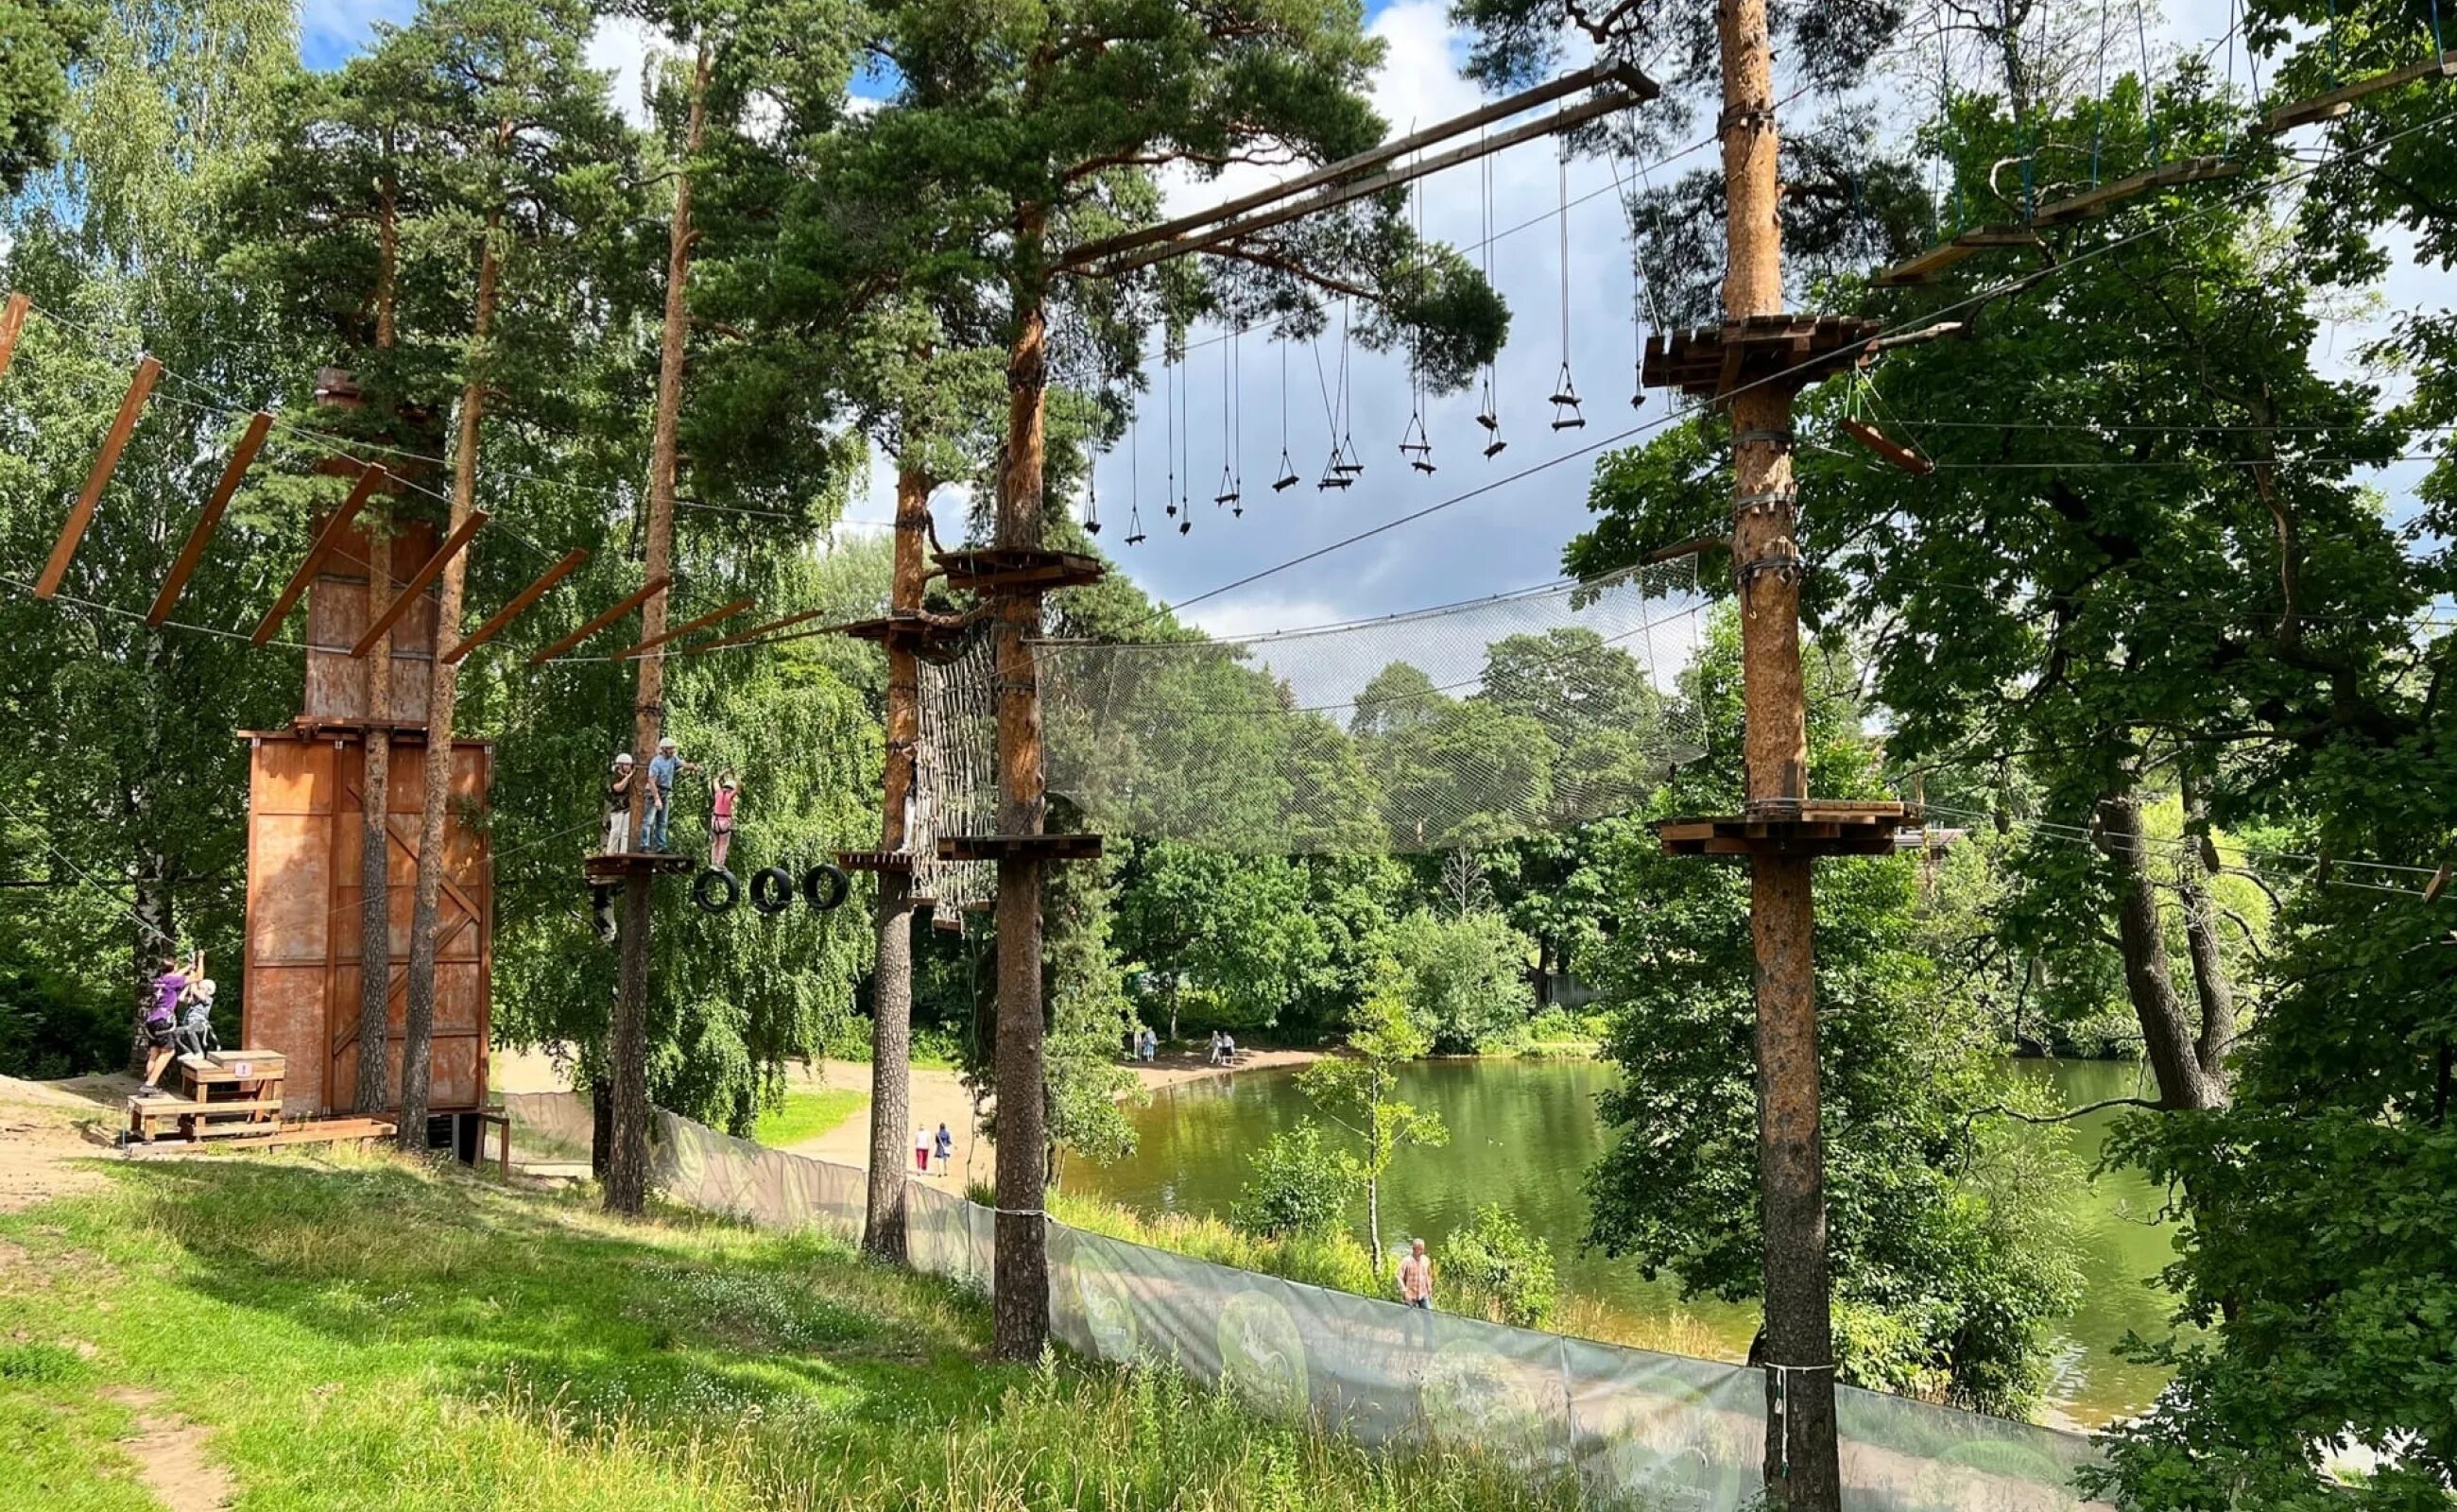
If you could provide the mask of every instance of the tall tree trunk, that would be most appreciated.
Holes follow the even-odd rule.
[[[451,794],[457,668],[441,654],[447,636],[458,636],[465,581],[466,552],[455,554],[442,574],[435,618],[435,652],[430,656],[420,838],[415,865],[413,912],[405,1003],[399,1138],[403,1150],[423,1150],[426,1147],[439,931],[438,913],[446,852]],[[487,388],[484,371],[470,373],[461,398],[453,488],[445,534],[460,528],[473,509],[480,442]],[[501,212],[490,214],[480,252],[472,344],[482,349],[490,331],[497,297]]]
[[[1841,1501],[1823,1145],[1811,861],[1806,857],[1760,854],[1751,858],[1751,922],[1755,981],[1759,1186],[1763,1236],[1765,1425],[1762,1465],[1769,1502],[1797,1512],[1839,1512]],[[1806,701],[1797,622],[1801,581],[1792,494],[1792,387],[1764,383],[1736,390],[1730,402],[1734,468],[1733,555],[1742,608],[1746,789],[1749,801],[1782,808],[1807,796]],[[1727,322],[1783,312],[1779,155],[1767,0],[1724,0],[1715,10],[1722,88],[1721,150],[1727,197],[1724,313]]]
[[[671,575],[673,516],[677,487],[679,413],[686,369],[694,160],[704,137],[705,99],[712,59],[704,40],[696,47],[682,163],[675,176],[650,471],[644,570],[650,580]],[[645,1211],[650,1109],[646,1080],[647,1017],[650,982],[651,875],[637,871],[627,879],[622,919],[617,996],[609,1024],[613,1142],[604,1191],[605,1210],[633,1216]],[[633,711],[636,772],[630,797],[633,845],[642,832],[650,780],[647,771],[663,732],[664,649],[637,658]],[[665,633],[671,594],[661,590],[643,605],[641,631],[645,639]]]
[[[2236,1010],[2232,982],[2224,962],[2217,924],[2218,907],[2203,883],[2205,873],[2216,874],[2221,861],[2208,826],[2207,804],[2198,780],[2188,770],[2181,780],[2186,828],[2198,834],[2199,848],[2185,857],[2179,867],[2179,898],[2184,909],[2188,947],[2201,1016],[2195,1045],[2196,1059],[2204,1075],[2214,1080],[2223,1100],[2228,1085],[2224,1063],[2235,1037]]]
[[[1042,863],[1037,858],[1006,857],[997,862],[998,1018],[995,1061],[998,1133],[994,1352],[1001,1359],[1035,1359],[1046,1346],[1049,1323],[1044,1191],[1046,1129],[1042,959]],[[1014,307],[1018,325],[1009,356],[1005,466],[997,500],[996,545],[1035,550],[1043,546],[1043,481],[1047,368],[1044,276],[1037,265],[1045,223],[1040,211],[1028,211],[1022,219]],[[994,624],[1001,834],[1026,837],[1042,832],[1045,809],[1040,705],[1032,643],[1042,632],[1041,601],[1036,590],[1016,587],[999,594]]]
[[[361,853],[361,922],[360,999],[354,1108],[369,1114],[389,1108],[386,1043],[391,989],[389,784],[391,743],[389,732],[378,723],[390,718],[394,639],[388,632],[373,652],[369,662],[363,752]],[[394,346],[396,339],[397,206],[395,178],[387,169],[379,180],[379,259],[376,280],[376,346],[381,350]],[[390,529],[393,515],[387,501],[367,532],[370,543],[366,612],[372,618],[390,598]],[[431,654],[444,650],[438,625]],[[393,142],[387,130],[383,146],[388,155]]]
[[[878,906],[878,940],[873,991],[872,1104],[863,1248],[880,1258],[903,1260],[906,1225],[903,1148],[911,1112],[909,1067],[912,996],[911,873],[880,872]],[[889,641],[883,794],[882,850],[898,853],[908,845],[906,818],[914,785],[919,722],[918,660],[910,645],[893,638]],[[910,460],[899,467],[890,614],[916,612],[921,608],[931,479]],[[907,453],[918,456],[918,447],[908,434]]]
[[[136,873],[130,915],[134,987],[129,1074],[142,1077],[148,1049],[145,1023],[154,1000],[158,963],[176,950],[176,918],[172,891],[163,879],[164,862],[161,857],[140,847],[136,860]]]
[[[2224,1102],[2222,1086],[2203,1072],[2196,1048],[2194,1032],[2175,988],[2154,880],[2149,871],[2139,796],[2130,790],[2103,795],[2096,805],[2101,850],[2108,859],[2116,904],[2119,948],[2128,992],[2143,1033],[2146,1052],[2164,1106],[2176,1108],[2211,1108]]]

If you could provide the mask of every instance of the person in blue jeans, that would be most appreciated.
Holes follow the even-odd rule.
[[[642,839],[643,851],[663,852],[669,848],[672,792],[677,777],[684,773],[698,773],[700,768],[680,758],[676,741],[670,736],[660,740],[656,755],[649,764],[650,786],[647,790]]]

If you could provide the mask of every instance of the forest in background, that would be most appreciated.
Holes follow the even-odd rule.
[[[2013,3],[1981,13],[1930,126],[1904,143],[1843,106],[1799,135],[1786,223],[1807,294],[1964,327],[1816,394],[1804,430],[1898,415],[1937,471],[1913,481],[1840,447],[1804,452],[1816,793],[1919,792],[1959,840],[1936,855],[1828,866],[1819,897],[1838,1317],[1849,1378],[2020,1412],[2040,1380],[2039,1322],[2070,1281],[2025,1170],[2000,1136],[2027,1106],[1998,1064],[2009,1048],[2144,1055],[2155,1075],[2119,1154],[2171,1186],[2187,1235],[2171,1279],[2199,1335],[2141,1345],[2178,1372],[2159,1408],[2116,1435],[2112,1489],[2145,1506],[2334,1505],[2321,1454],[2349,1435],[2385,1463],[2358,1494],[2380,1507],[2443,1505],[2457,1456],[2451,956],[2447,920],[2417,896],[2457,844],[2445,690],[2457,328],[2446,306],[2400,312],[2354,364],[2315,359],[2327,319],[2368,299],[2397,250],[2443,274],[2457,254],[2457,215],[2433,187],[2457,147],[2447,93],[2426,85],[2373,99],[2315,155],[2252,132],[2258,103],[2204,59],[2109,76],[2086,22]],[[58,602],[0,595],[3,838],[16,868],[0,915],[0,1070],[50,1076],[116,1063],[160,938],[236,957],[244,865],[245,747],[231,734],[296,712],[298,658],[138,621],[246,404],[312,416],[318,368],[346,364],[370,403],[278,439],[189,593],[204,614],[266,602],[341,485],[311,469],[328,443],[394,457],[410,483],[442,486],[456,394],[482,381],[490,412],[481,487],[506,528],[470,561],[470,601],[500,603],[570,545],[595,551],[570,590],[463,679],[463,730],[495,741],[498,1032],[601,1057],[615,962],[593,935],[573,864],[596,821],[596,777],[630,730],[629,665],[523,659],[635,585],[671,177],[692,167],[702,225],[677,607],[692,612],[748,593],[852,619],[882,602],[886,549],[836,524],[876,457],[937,485],[976,484],[995,462],[996,321],[940,293],[863,304],[836,278],[866,261],[830,240],[849,195],[881,206],[863,237],[961,262],[973,250],[916,226],[980,213],[886,176],[845,90],[876,18],[816,0],[645,10],[677,43],[738,42],[695,86],[717,129],[687,152],[692,71],[660,73],[652,130],[630,128],[578,52],[596,12],[570,0],[439,0],[337,72],[301,69],[289,7],[270,0],[125,0],[91,8],[7,6],[5,281],[41,305],[0,393],[0,556],[28,581],[141,348],[172,372]],[[1621,1141],[1593,1175],[1596,1241],[1706,1293],[1755,1294],[1745,887],[1736,873],[1662,858],[1646,820],[1731,808],[1738,795],[1736,631],[1721,611],[1678,687],[1641,687],[1594,659],[1568,680],[1628,690],[1574,729],[1563,703],[1385,689],[1414,718],[1328,728],[1321,770],[1353,777],[1359,823],[1417,770],[1410,742],[1486,743],[1515,758],[1509,803],[1433,853],[1245,857],[1181,840],[1134,841],[1050,884],[1054,1135],[1089,1159],[1115,1151],[1118,1049],[1130,1023],[1313,1043],[1353,1034],[1390,978],[1435,1050],[1594,1034],[1627,1075],[1604,1109]],[[746,1130],[792,1061],[860,1043],[870,949],[858,914],[707,917],[676,891],[659,901],[650,1086],[661,1105]],[[876,829],[884,665],[869,647],[816,638],[671,665],[666,725],[701,764],[745,774],[740,868],[866,842]],[[2158,197],[2065,232],[2035,280],[1962,271],[1930,290],[1861,291],[1866,267],[2098,178],[2195,153],[2231,154],[2267,193]],[[1730,503],[1709,419],[1600,458],[1569,569],[1591,576],[1715,531]],[[1052,404],[1051,496],[1070,498],[1133,390],[1113,372],[1144,336],[1286,294],[1141,289],[1082,313],[1089,355]],[[2274,101],[2431,45],[2412,8],[2262,0],[2242,23]],[[1528,835],[1560,772],[1664,716],[1706,730],[1709,757],[1678,767],[1627,814]],[[1650,187],[1632,202],[1660,320],[1704,319],[1717,267],[1709,174]],[[917,949],[917,1015],[962,1064],[987,1064],[984,942],[930,931]],[[1096,639],[1192,633],[1121,577],[1054,604],[1059,632]],[[1559,44],[1549,10],[1487,0],[1460,7],[1495,79]],[[1468,299],[1427,363],[1456,379],[1495,319]],[[496,324],[473,337],[477,240],[506,247]],[[2392,515],[2369,469],[2431,459],[2409,512]],[[1085,217],[1149,219],[1151,185],[1126,172]],[[1539,990],[1569,979],[1600,994],[1592,1011],[1540,1021]],[[470,72],[472,36],[535,66],[512,81]],[[497,155],[506,89],[537,148]],[[931,135],[934,191],[965,171],[960,144]],[[1097,545],[1053,509],[1051,544]]]

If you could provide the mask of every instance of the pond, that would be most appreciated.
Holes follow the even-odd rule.
[[[1385,1238],[1422,1235],[1435,1248],[1482,1203],[1497,1201],[1551,1244],[1561,1267],[1566,1330],[1732,1359],[1742,1358],[1756,1323],[1755,1306],[1681,1298],[1674,1281],[1643,1279],[1633,1263],[1580,1250],[1588,1213],[1582,1175],[1605,1146],[1593,1101],[1618,1072],[1593,1061],[1489,1059],[1421,1063],[1404,1071],[1399,1095],[1438,1112],[1453,1136],[1443,1150],[1404,1152],[1385,1180]],[[2079,1308],[2057,1328],[2054,1376],[2044,1418],[2070,1424],[2096,1425],[2144,1408],[2163,1382],[2163,1373],[2118,1359],[2110,1351],[2129,1328],[2156,1337],[2168,1303],[2154,1275],[2172,1256],[2170,1229],[2153,1223],[2162,1194],[2135,1172],[2104,1173],[2071,1200],[2084,1252],[2085,1293]],[[1068,1185],[1140,1209],[1226,1215],[1244,1181],[1248,1153],[1312,1110],[1290,1071],[1259,1071],[1182,1085],[1129,1113],[1139,1134],[1137,1154],[1106,1169],[1069,1165]],[[2016,1073],[2049,1082],[2069,1108],[2137,1092],[2138,1070],[2131,1063],[2020,1061]],[[2117,1112],[2089,1114],[2070,1125],[2075,1154],[2090,1167]]]

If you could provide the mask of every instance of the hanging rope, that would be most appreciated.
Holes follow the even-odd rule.
[[[1584,427],[1585,424],[1570,365],[1570,287],[1567,174],[1568,153],[1565,141],[1557,154],[1559,250],[1560,283],[1560,366],[1550,401],[1556,408],[1550,428],[1558,432]]]

